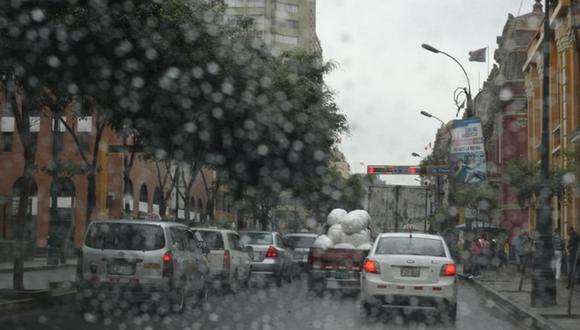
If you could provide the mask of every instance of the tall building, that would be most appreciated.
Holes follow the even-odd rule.
[[[233,23],[248,19],[247,33],[252,37],[261,39],[270,47],[284,51],[301,50],[318,54],[322,53],[320,43],[316,33],[316,0],[228,0],[224,1],[227,6],[225,16],[226,22]]]
[[[549,79],[549,141],[548,150],[550,170],[562,169],[568,167],[571,152],[580,153],[580,18],[580,1],[559,0],[554,2],[549,13],[551,32],[549,52],[550,56]],[[523,66],[528,103],[528,116],[529,120],[528,139],[528,147],[529,159],[534,162],[540,162],[543,103],[543,76],[544,70],[543,45],[545,32],[542,23],[527,47],[527,59]],[[566,191],[552,195],[553,227],[558,228],[565,234],[565,228],[569,226],[579,227],[580,223],[580,198],[577,188],[572,187]],[[529,216],[531,230],[535,228],[536,213],[532,203]]]
[[[495,59],[498,64],[492,71],[484,87],[475,98],[477,115],[481,117],[486,141],[486,153],[489,183],[497,188],[499,212],[492,218],[500,223],[494,223],[511,232],[517,228],[527,228],[528,211],[519,204],[516,191],[510,184],[506,169],[511,160],[528,159],[528,122],[527,99],[522,68],[527,58],[527,47],[537,30],[543,16],[541,4],[536,3],[531,12],[517,17],[510,14],[503,28],[502,35],[497,37],[498,48],[495,52]]]

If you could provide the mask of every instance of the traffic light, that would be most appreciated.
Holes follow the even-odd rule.
[[[367,165],[367,174],[384,175],[447,175],[451,172],[448,165],[434,165],[422,166],[400,165]]]

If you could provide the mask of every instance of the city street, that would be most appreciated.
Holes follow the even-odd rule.
[[[35,329],[47,327],[53,329],[236,329],[380,329],[386,327],[399,329],[446,329],[450,328],[489,329],[514,329],[523,328],[524,322],[515,323],[493,307],[493,303],[484,301],[474,289],[462,283],[459,289],[459,302],[458,318],[455,325],[398,320],[382,321],[362,320],[358,308],[358,297],[350,296],[342,297],[329,295],[318,297],[306,292],[306,282],[296,280],[291,284],[287,284],[282,288],[255,288],[242,291],[237,296],[214,294],[201,312],[199,309],[189,309],[181,314],[175,314],[162,318],[149,316],[145,314],[138,316],[118,316],[87,314],[83,315],[77,311],[75,305],[71,304],[5,317],[0,321],[0,327],[6,329]]]

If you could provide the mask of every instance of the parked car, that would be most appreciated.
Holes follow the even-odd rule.
[[[120,307],[132,305],[136,303],[151,304],[161,312],[182,311],[186,301],[203,301],[207,296],[207,279],[209,275],[209,266],[206,257],[196,243],[192,233],[187,226],[170,222],[138,220],[105,220],[92,222],[88,227],[80,253],[77,268],[77,280],[82,308],[95,308],[114,309],[113,303],[119,303]]]
[[[445,316],[451,321],[455,321],[457,306],[457,292],[456,265],[443,238],[437,235],[410,233],[384,233],[379,236],[365,261],[361,278],[361,301],[362,309],[365,314],[374,314],[386,309],[394,309],[410,311],[433,311],[438,314]]]
[[[199,236],[205,243],[209,250],[208,259],[212,284],[213,288],[224,289],[228,289],[235,293],[239,291],[240,285],[249,286],[250,277],[251,257],[247,250],[241,242],[239,234],[235,231],[226,229],[210,228],[192,228],[193,233]]]
[[[253,252],[253,259],[251,267],[252,271],[252,275],[256,275],[260,277],[274,279],[278,287],[282,286],[283,278],[290,282],[292,281],[292,252],[285,244],[280,234],[276,232],[260,231],[242,231],[240,234],[245,245],[252,248]]]
[[[293,271],[304,271],[306,268],[308,257],[309,251],[313,244],[316,239],[317,235],[312,233],[293,233],[284,235],[284,240],[286,244],[292,251],[292,255]]]

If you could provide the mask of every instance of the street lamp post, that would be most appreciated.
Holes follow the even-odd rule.
[[[436,116],[431,114],[431,113],[424,111],[420,111],[420,114],[424,116],[429,118],[433,118],[437,120],[445,127],[450,138],[452,137],[452,134],[450,129],[448,125],[441,120],[441,119]]]
[[[550,205],[550,194],[548,182],[549,174],[549,160],[548,156],[549,138],[549,113],[550,109],[549,104],[550,82],[549,78],[550,64],[550,41],[551,35],[549,19],[550,4],[550,0],[546,0],[544,9],[543,58],[543,107],[541,145],[541,162],[540,166],[541,184],[541,189],[538,198],[539,205],[536,211],[537,224],[536,226],[537,234],[535,238],[535,256],[533,260],[531,300],[532,306],[539,307],[556,305],[556,284],[553,271],[550,266],[550,262],[553,256],[553,248],[551,232],[552,230],[552,223]]]
[[[474,115],[472,96],[469,77],[465,69],[459,61],[454,57],[449,54],[434,47],[428,44],[422,44],[421,47],[430,52],[437,54],[442,54],[448,57],[458,64],[462,70],[465,76],[467,83],[466,98],[467,96],[467,105],[465,111],[465,117],[468,118]]]

